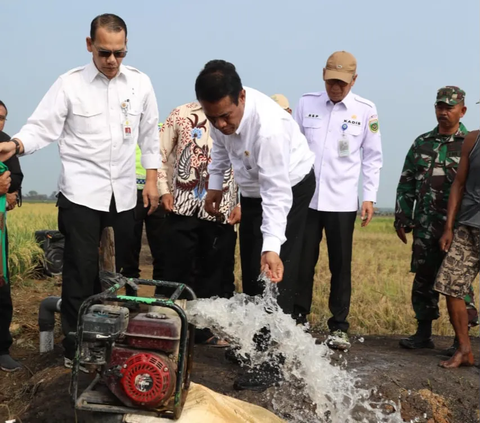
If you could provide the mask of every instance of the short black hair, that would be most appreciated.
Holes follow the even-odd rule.
[[[91,23],[90,34],[91,41],[95,41],[96,32],[99,27],[103,27],[110,32],[120,32],[123,30],[125,33],[125,38],[127,38],[127,28],[126,24],[124,20],[118,16],[114,14],[103,14],[94,18]]]
[[[205,101],[210,103],[214,103],[219,101],[228,95],[234,104],[238,105],[239,96],[243,88],[241,80],[233,64],[223,60],[213,60],[208,62],[198,76],[195,83],[195,88],[196,96],[199,101]]]
[[[0,100],[0,106],[3,106],[5,109],[8,116],[8,110],[4,102]]]

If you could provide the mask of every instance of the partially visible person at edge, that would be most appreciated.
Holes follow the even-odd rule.
[[[167,118],[160,133],[160,147],[162,158],[162,165],[159,171],[159,190],[162,206],[168,214],[163,241],[167,244],[163,279],[189,284],[199,298],[222,297],[232,297],[234,290],[234,260],[236,237],[234,226],[241,218],[240,208],[237,202],[237,190],[231,166],[225,173],[221,188],[223,196],[219,209],[221,215],[213,216],[204,211],[208,185],[208,166],[211,161],[212,148],[211,127],[199,103],[193,102],[176,107]],[[229,346],[224,340],[218,338],[208,329],[197,329],[195,339],[196,343],[214,346]],[[189,256],[193,261],[185,260]]]
[[[4,371],[11,372],[21,369],[22,366],[10,356],[9,351],[12,344],[12,338],[9,329],[12,320],[13,310],[11,294],[11,282],[8,263],[8,236],[6,222],[6,211],[14,209],[5,202],[5,209],[1,200],[0,202],[0,255],[1,259],[0,292],[0,369]],[[0,197],[16,192],[20,190],[23,177],[18,157],[14,156],[2,162],[8,169],[3,172],[0,176]],[[10,141],[10,137],[0,129],[0,143],[2,143]],[[2,111],[0,108],[0,120],[2,116]],[[6,250],[2,251],[3,247]]]
[[[313,168],[314,154],[309,150],[307,142],[291,115],[282,110],[271,98],[256,90],[244,87],[234,65],[222,60],[214,60],[207,63],[197,78],[195,85],[196,95],[212,127],[211,134],[213,139],[212,160],[209,166],[210,180],[204,209],[213,216],[221,216],[222,190],[225,175],[232,165],[241,196],[240,246],[243,292],[252,296],[263,293],[263,285],[258,280],[262,271],[275,283],[279,283],[278,304],[286,314],[292,314],[301,258],[301,251],[308,205],[315,190],[315,181]],[[252,369],[235,381],[234,388],[262,390],[278,381],[280,369],[268,366],[268,370]],[[263,339],[268,342],[266,334]]]
[[[459,168],[450,195],[444,232],[440,240],[440,248],[447,254],[439,270],[435,284],[435,290],[446,296],[448,310],[451,322],[454,328],[457,341],[457,348],[451,359],[441,362],[440,366],[446,368],[454,368],[462,366],[472,366],[474,362],[468,330],[469,326],[469,318],[464,298],[471,290],[472,285],[480,270],[480,131],[476,130],[468,134],[464,140]]]
[[[58,222],[59,229],[65,237],[61,313],[65,366],[71,368],[75,350],[75,338],[69,334],[76,331],[79,308],[85,299],[101,291],[99,276],[99,244],[103,228],[110,226],[117,228],[116,236],[129,241],[124,244],[130,246],[133,235],[133,216],[137,198],[135,172],[135,148],[137,141],[142,151],[142,165],[147,171],[143,197],[145,207],[150,206],[149,214],[158,208],[157,170],[160,165],[158,137],[158,112],[155,94],[148,76],[134,68],[121,64],[127,53],[127,27],[122,18],[112,14],[104,14],[93,19],[86,42],[87,50],[92,53],[92,61],[87,65],[72,70],[60,76],[44,97],[24,127],[11,140],[0,145],[0,160],[3,161],[15,154],[30,154],[58,140],[62,166],[57,205],[59,209]]]
[[[136,170],[137,200],[134,212],[133,240],[131,246],[121,245],[126,241],[118,237],[115,237],[116,251],[124,251],[123,257],[119,257],[116,261],[117,272],[128,278],[140,278],[141,273],[140,264],[140,256],[142,245],[143,229],[145,224],[145,231],[153,263],[153,274],[150,276],[155,280],[161,280],[165,263],[165,243],[162,241],[165,221],[165,213],[162,207],[158,207],[153,213],[149,213],[149,208],[145,206],[143,198],[143,191],[145,187],[147,171],[142,164],[142,153],[140,148],[137,144],[135,153],[136,155]],[[136,296],[136,291],[127,285],[126,290],[127,295],[131,295]],[[158,123],[158,131],[161,131],[162,123]]]
[[[401,241],[407,243],[406,233],[413,232],[411,272],[415,273],[412,289],[412,304],[418,324],[416,334],[400,340],[400,346],[407,349],[435,348],[431,337],[433,320],[439,319],[439,294],[434,289],[435,278],[445,255],[439,245],[447,215],[447,203],[460,160],[462,148],[467,131],[461,120],[467,111],[464,102],[465,92],[458,87],[446,86],[438,90],[435,103],[435,112],[438,125],[432,130],[419,136],[414,142],[407,154],[397,190],[394,226]],[[469,290],[464,299],[468,306],[470,326],[478,325],[478,315],[474,304],[473,289]],[[458,345],[456,339],[453,346],[444,352],[452,355]]]
[[[21,190],[19,187],[18,191],[9,191],[6,196],[7,204],[7,211],[13,210],[17,204],[17,203],[21,204]],[[0,131],[4,131],[7,119],[8,114],[8,110],[4,102],[0,100]],[[23,174],[22,177],[23,179]]]
[[[270,97],[279,105],[279,106],[290,114],[292,114],[292,111],[289,105],[289,102],[287,98],[282,94],[275,94]]]
[[[310,203],[307,218],[298,293],[295,302],[294,312],[299,324],[305,324],[311,310],[314,276],[324,230],[326,235],[330,270],[331,274],[329,308],[332,315],[327,322],[330,334],[325,341],[330,348],[345,350],[350,348],[348,315],[351,301],[351,268],[354,225],[359,207],[358,188],[360,173],[362,177],[362,200],[361,211],[362,227],[366,227],[373,217],[382,164],[382,148],[378,117],[375,104],[351,91],[357,79],[357,61],[353,55],[344,51],[337,51],[330,56],[323,71],[325,90],[306,94],[302,96],[295,111],[295,119],[308,140],[309,147],[315,154],[316,191]]]

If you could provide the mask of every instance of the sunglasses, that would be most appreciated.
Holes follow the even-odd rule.
[[[127,51],[125,50],[114,51],[102,49],[100,49],[95,46],[96,51],[97,50],[99,57],[106,58],[108,58],[113,54],[115,58],[123,58],[127,55]]]

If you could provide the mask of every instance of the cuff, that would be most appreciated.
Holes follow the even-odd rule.
[[[159,192],[160,197],[161,197],[166,194],[170,194],[170,192],[169,187],[167,182],[162,180],[159,180],[157,185]]]
[[[141,159],[141,163],[143,168],[147,170],[155,169],[155,170],[160,168],[161,164],[161,159],[160,154],[142,154]]]
[[[265,252],[269,251],[274,252],[280,255],[281,243],[281,242],[277,237],[271,236],[264,236],[263,244],[262,249],[262,254]]]
[[[363,200],[361,201],[370,201],[374,203],[376,203],[377,199],[377,195],[376,192],[364,191],[363,194]]]
[[[209,179],[208,188],[212,190],[221,190],[223,189],[223,185],[224,175],[218,175],[214,174],[216,175],[210,175]]]
[[[31,139],[26,135],[27,134],[23,135],[20,133],[16,133],[11,139],[16,139],[21,141],[23,145],[24,149],[24,151],[22,155],[28,155],[33,153],[37,150],[37,146],[36,143],[32,137]]]

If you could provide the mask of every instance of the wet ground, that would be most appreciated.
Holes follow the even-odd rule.
[[[479,368],[480,344],[478,338],[473,340],[476,363],[475,367],[446,370],[439,367],[438,362],[445,358],[440,352],[452,343],[452,338],[435,337],[436,348],[432,350],[411,351],[398,348],[399,336],[383,337],[366,336],[363,341],[358,337],[352,338],[353,344],[349,352],[332,356],[332,362],[357,372],[363,386],[370,389],[378,388],[377,397],[391,400],[400,405],[404,421],[436,423],[467,423],[480,422],[479,409],[480,372]],[[76,422],[69,396],[70,371],[64,368],[61,348],[57,337],[57,346],[53,352],[40,356],[37,351],[38,331],[36,324],[39,301],[48,295],[58,295],[59,287],[52,283],[48,286],[39,283],[14,289],[15,318],[12,327],[15,339],[11,354],[20,360],[25,367],[22,371],[11,374],[0,372],[0,423],[10,419],[16,419],[16,423],[55,423]],[[221,393],[271,409],[271,389],[263,393],[233,390],[233,380],[243,371],[240,367],[227,361],[224,356],[224,350],[205,346],[197,346],[195,350],[192,380]],[[88,376],[83,376],[81,388],[89,384]],[[322,334],[314,334],[318,338],[323,339]]]
[[[339,363],[347,362],[347,368],[356,370],[361,379],[361,385],[370,388],[377,388],[381,396],[401,404],[402,416],[405,421],[436,423],[479,422],[479,376],[478,357],[476,367],[447,370],[438,367],[438,361],[443,358],[439,353],[439,349],[448,346],[452,339],[436,338],[437,349],[415,352],[398,349],[398,337],[366,337],[363,343],[356,342],[350,351],[339,358],[338,354],[332,358]],[[69,399],[70,371],[62,367],[62,352],[59,346],[51,353],[40,356],[34,352],[27,352],[16,346],[12,351],[25,364],[25,369],[17,373],[0,375],[0,422],[13,417],[20,423],[47,423],[74,422],[75,418]],[[201,346],[196,346],[192,380],[217,392],[238,398],[271,409],[270,390],[261,393],[233,390],[233,381],[242,371],[241,367],[226,361],[223,349]],[[89,381],[88,376],[82,376],[81,388],[85,387]],[[479,341],[474,340],[475,350],[479,351]]]

